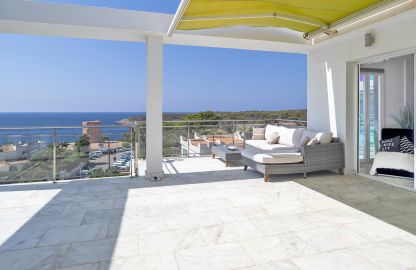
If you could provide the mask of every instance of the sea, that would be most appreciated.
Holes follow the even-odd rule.
[[[54,131],[51,127],[63,127],[55,129],[58,142],[73,142],[82,134],[82,130],[81,126],[83,121],[90,121],[99,120],[103,126],[110,126],[117,125],[118,121],[135,116],[144,116],[145,112],[27,112],[15,113],[5,112],[0,114],[0,144],[36,141],[45,141],[49,143],[53,141],[52,135]],[[128,132],[128,128],[120,126],[118,127],[102,127],[101,133],[115,140],[123,137],[126,132]]]

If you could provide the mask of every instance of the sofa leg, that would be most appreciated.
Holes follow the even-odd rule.
[[[244,171],[247,171],[248,167],[247,165],[244,165]]]
[[[345,173],[344,168],[339,168],[338,170],[340,175],[344,175]]]
[[[264,182],[269,182],[269,175],[266,175],[265,173],[264,178]]]
[[[306,179],[306,172],[303,173],[303,178]]]

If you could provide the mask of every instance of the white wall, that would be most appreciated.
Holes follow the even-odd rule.
[[[416,9],[410,11],[375,24],[317,45],[308,55],[308,127],[317,130],[331,130],[345,143],[346,153],[346,173],[354,173],[356,169],[356,144],[355,140],[357,124],[356,125],[357,99],[355,95],[357,91],[356,68],[354,63],[362,59],[379,56],[385,54],[416,49]],[[376,40],[372,47],[366,48],[364,44],[364,36],[365,32],[373,32]]]
[[[382,92],[384,104],[381,105],[382,111],[382,120],[381,118],[382,127],[391,128],[397,128],[401,127],[391,118],[392,114],[396,113],[406,105],[406,102],[413,107],[414,102],[413,99],[414,91],[413,80],[413,54],[406,56],[394,58],[389,60],[373,64],[363,65],[364,68],[384,69],[384,83],[383,92]]]

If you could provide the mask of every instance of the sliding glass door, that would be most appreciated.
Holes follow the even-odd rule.
[[[359,85],[359,152],[360,170],[367,165],[371,163],[379,146],[380,122],[380,99],[382,91],[384,70],[362,69],[360,70]]]

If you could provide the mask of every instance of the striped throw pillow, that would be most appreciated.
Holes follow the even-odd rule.
[[[400,152],[404,153],[413,154],[414,154],[414,146],[412,142],[405,136],[404,137],[400,139]]]

